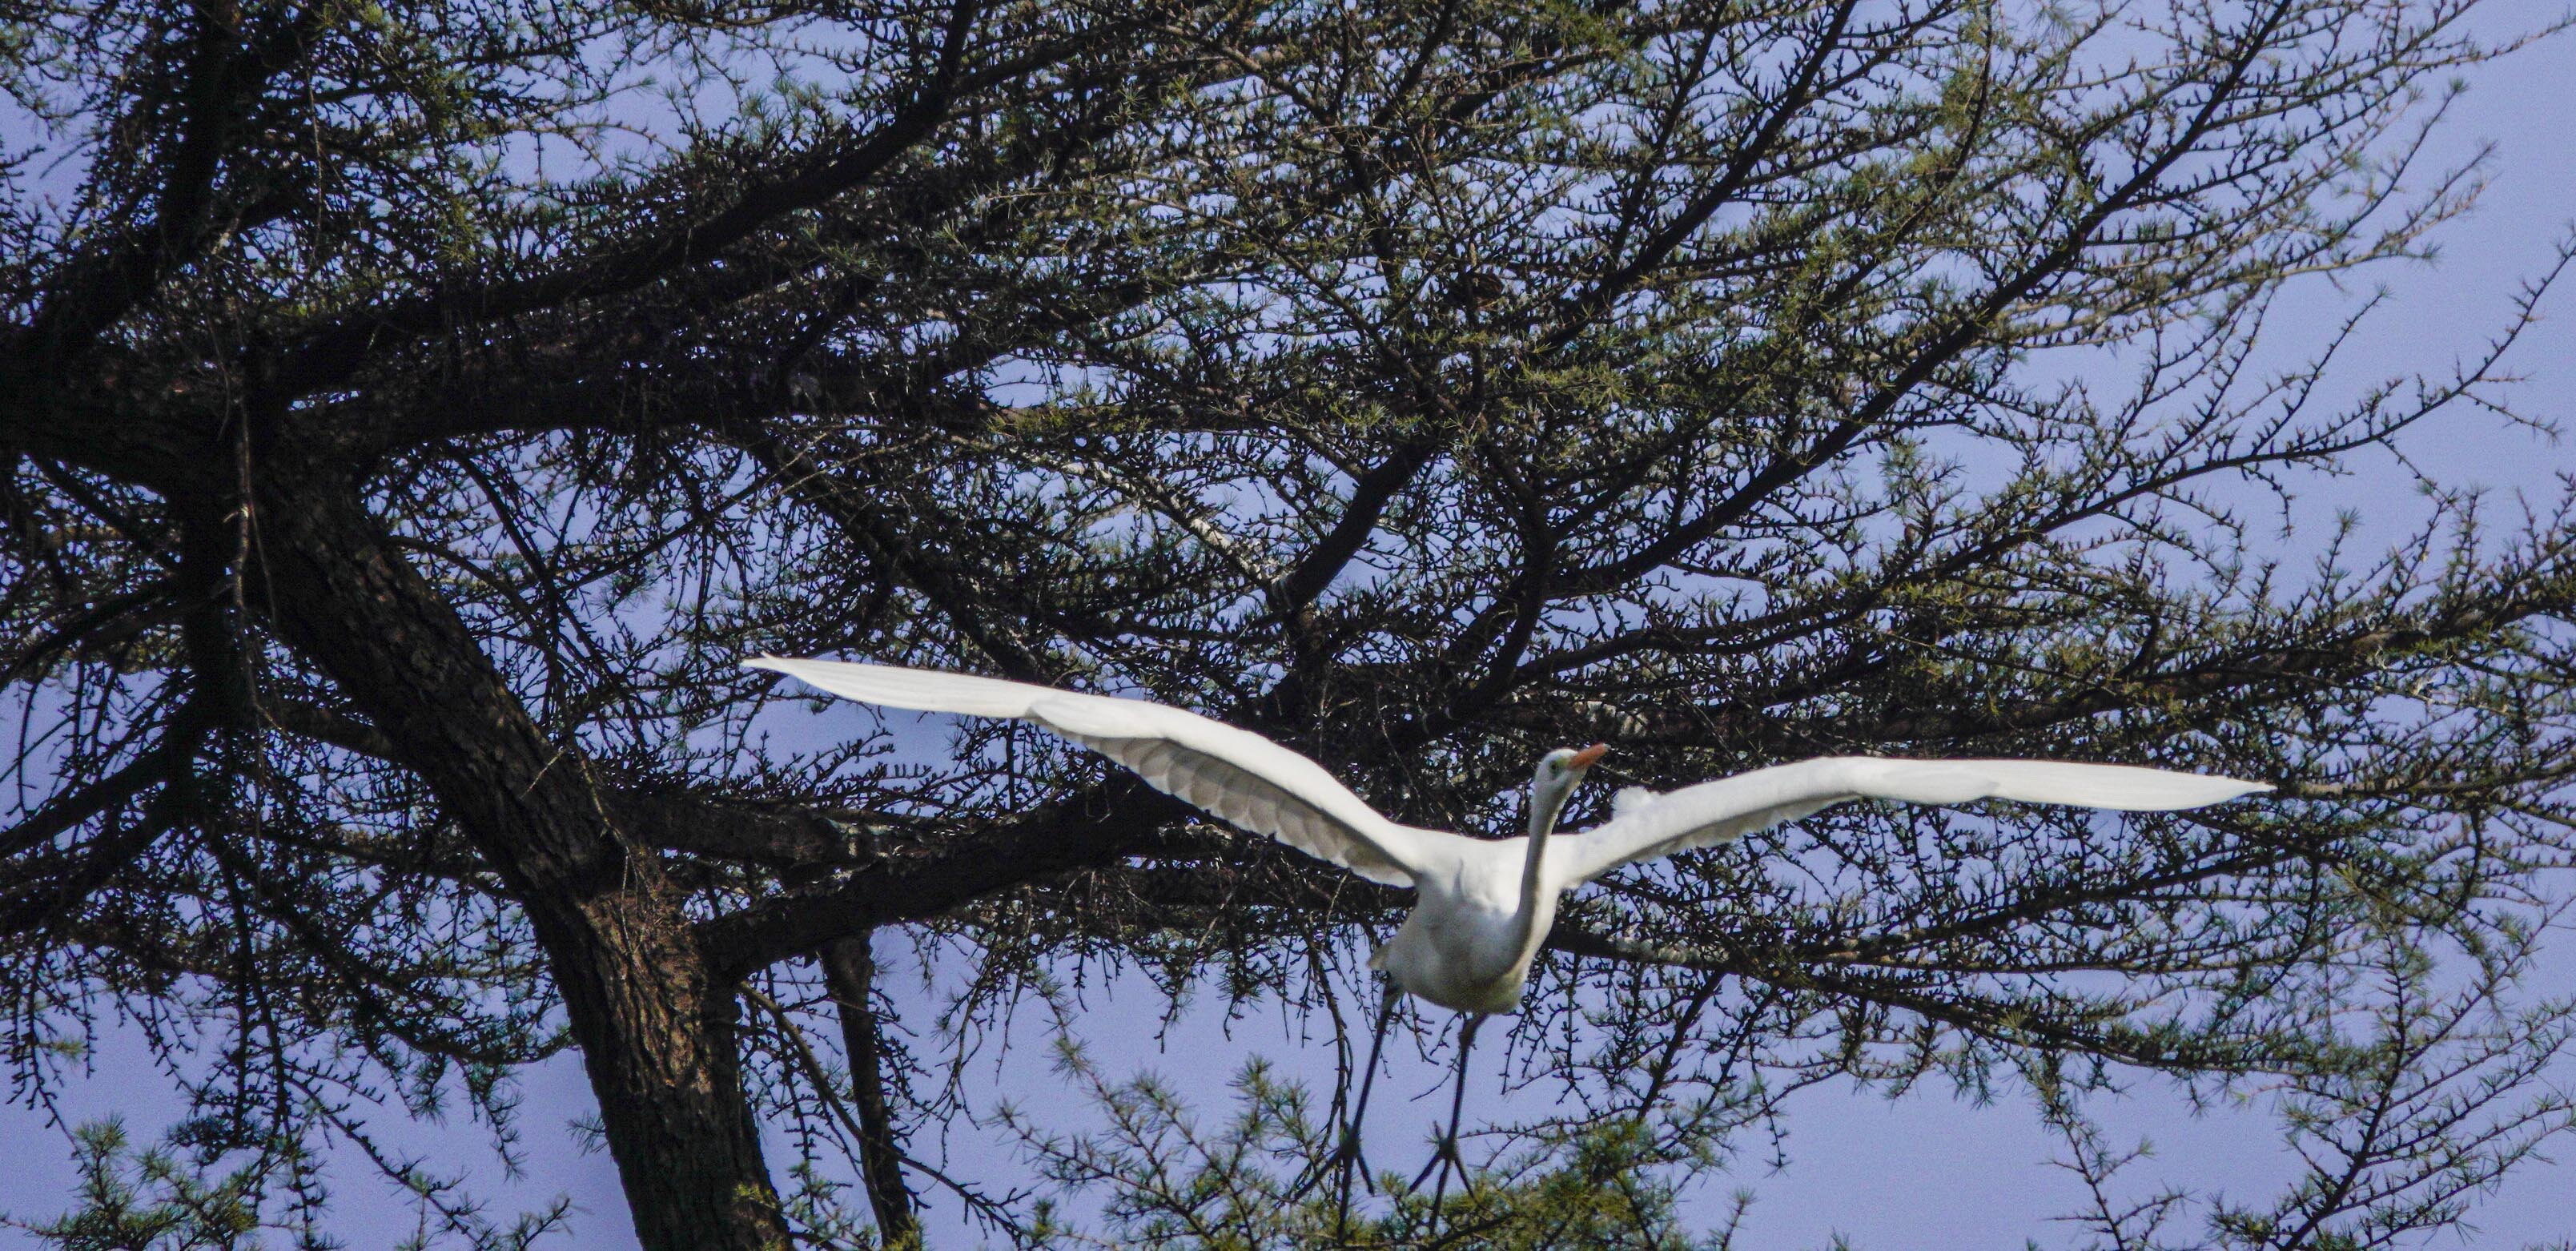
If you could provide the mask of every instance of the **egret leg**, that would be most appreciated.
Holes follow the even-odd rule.
[[[1346,1122],[1342,1139],[1334,1154],[1333,1161],[1338,1173],[1336,1185],[1336,1241],[1346,1239],[1353,1173],[1357,1173],[1363,1185],[1374,1194],[1374,1181],[1369,1177],[1361,1147],[1361,1133],[1365,1112],[1378,1069],[1382,1047],[1397,1001],[1398,991],[1390,980],[1385,987],[1359,1092]]]
[[[1467,1173],[1459,1152],[1458,1137],[1468,1065],[1468,1055],[1478,1029],[1485,1018],[1482,1014],[1467,1015],[1461,1029],[1458,1053],[1458,1070],[1449,1125],[1433,1159],[1413,1181],[1412,1189],[1418,1190],[1423,1180],[1437,1170],[1438,1176],[1432,1210],[1436,1214],[1445,1197],[1446,1184],[1453,1169],[1464,1179]]]

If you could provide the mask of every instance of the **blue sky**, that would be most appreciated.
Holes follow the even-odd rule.
[[[1694,1193],[1694,1209],[1714,1216],[1734,1187],[1756,1192],[1744,1246],[1818,1248],[1837,1232],[1864,1248],[2060,1245],[2073,1233],[2045,1222],[2076,1202],[2075,1180],[2047,1163],[2056,1148],[2026,1099],[1971,1106],[1930,1083],[1901,1101],[1839,1087],[1809,1091],[1792,1103],[1785,1169],[1749,1166]],[[2559,38],[2478,72],[2442,143],[2455,156],[2484,139],[2497,144],[2492,183],[2474,214],[2444,230],[2438,265],[2376,272],[2394,296],[2350,363],[2352,377],[2444,368],[2504,323],[2516,285],[2542,268],[2576,210],[2576,40]],[[633,1246],[613,1168],[604,1155],[582,1153],[567,1123],[589,1111],[589,1089],[569,1057],[523,1075],[529,1175],[514,1182],[495,1177],[470,1126],[399,1128],[393,1141],[468,1169],[507,1206],[567,1192],[580,1205],[580,1246]],[[1228,1078],[1254,1054],[1298,1068],[1296,1034],[1275,1010],[1228,1022],[1213,1008],[1189,1012],[1162,1031],[1163,999],[1143,983],[1113,984],[1091,992],[1083,1028],[1096,1057],[1114,1073],[1161,1072],[1216,1113]],[[2195,1191],[2258,1194],[2285,1174],[2277,1131],[2259,1106],[2194,1116],[2169,1089],[2143,1081],[2125,1099],[2092,1105],[2118,1139],[2153,1141],[2158,1153],[2145,1174]],[[2552,475],[2576,470],[2575,450],[2464,409],[2407,437],[2400,450],[2438,478],[2548,494]],[[73,1120],[121,1112],[140,1137],[158,1131],[179,1109],[130,1033],[106,1032],[91,1075],[64,1088],[62,1107]],[[2561,1148],[2570,1163],[2533,1165],[2479,1211],[2474,1246],[2511,1246],[2576,1235],[2576,1140]],[[0,1169],[0,1209],[24,1219],[59,1210],[70,1176],[68,1147],[39,1111],[14,1103],[0,1108],[8,1168]],[[2519,355],[2521,404],[2535,416],[2564,419],[2576,405],[2576,292],[2561,292]],[[1398,1056],[1371,1127],[1382,1165],[1427,1158],[1427,1133],[1442,1100],[1406,1101],[1436,1088],[1443,1070],[1391,1044]],[[380,1181],[341,1161],[339,1229],[357,1246],[375,1246],[411,1232],[408,1210]],[[1047,1074],[1047,1048],[1027,1045],[977,1071],[1040,1114],[1074,1125],[1080,1109],[1048,1106],[1063,1088]],[[2394,462],[2363,457],[2351,478],[2312,485],[2299,515],[2385,506]],[[967,1176],[1014,1176],[1023,1167],[1006,1145],[963,1127],[950,1141],[955,1166]],[[2548,3],[2495,3],[2481,23],[2491,30],[2541,23],[2561,11]],[[1488,1043],[1474,1072],[1473,1105],[1494,1110],[1503,1073],[1501,1050]],[[898,987],[908,1020],[925,1021],[944,1003],[948,988],[908,982]],[[2576,970],[2576,939],[2563,939],[2541,991],[2566,991]],[[935,1245],[973,1245],[952,1223],[956,1208],[933,1197]],[[2315,300],[2315,325],[2284,324],[2287,336],[2320,335],[2345,296]],[[814,735],[845,732],[859,725],[845,710],[811,720]],[[1508,1095],[1508,1102],[1548,1098],[1544,1080]],[[2269,536],[2284,554],[2298,551],[2299,534]]]

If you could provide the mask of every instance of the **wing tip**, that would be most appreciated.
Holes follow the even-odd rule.
[[[2189,775],[2205,786],[2196,793],[2171,796],[2158,803],[2136,807],[2132,811],[2181,811],[2209,807],[2276,791],[2276,785],[2220,776],[2220,775]]]

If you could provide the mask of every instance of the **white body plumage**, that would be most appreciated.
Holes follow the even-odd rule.
[[[1371,956],[1370,967],[1387,975],[1399,990],[1462,1013],[1496,1014],[1516,1012],[1534,958],[1554,920],[1560,893],[1541,890],[1532,913],[1521,912],[1526,837],[1477,844],[1478,854],[1463,857],[1452,872],[1418,875],[1416,904],[1394,936]]]

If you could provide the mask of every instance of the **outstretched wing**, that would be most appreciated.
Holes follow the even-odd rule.
[[[1412,887],[1415,877],[1456,856],[1443,843],[1461,836],[1403,826],[1378,813],[1311,759],[1257,735],[1178,708],[971,675],[870,664],[762,657],[744,665],[782,672],[843,698],[895,708],[1027,720],[1127,766],[1151,785],[1239,827],[1265,835],[1390,887]]]
[[[1622,797],[1610,822],[1551,844],[1548,857],[1566,888],[1585,882],[1624,864],[1695,848],[1717,845],[1836,804],[1866,798],[1949,805],[1989,798],[2134,811],[2162,811],[2197,807],[2272,789],[2267,785],[2222,777],[2127,766],[2010,760],[1909,760],[1860,757],[1828,757],[1757,770],[1664,793]]]

